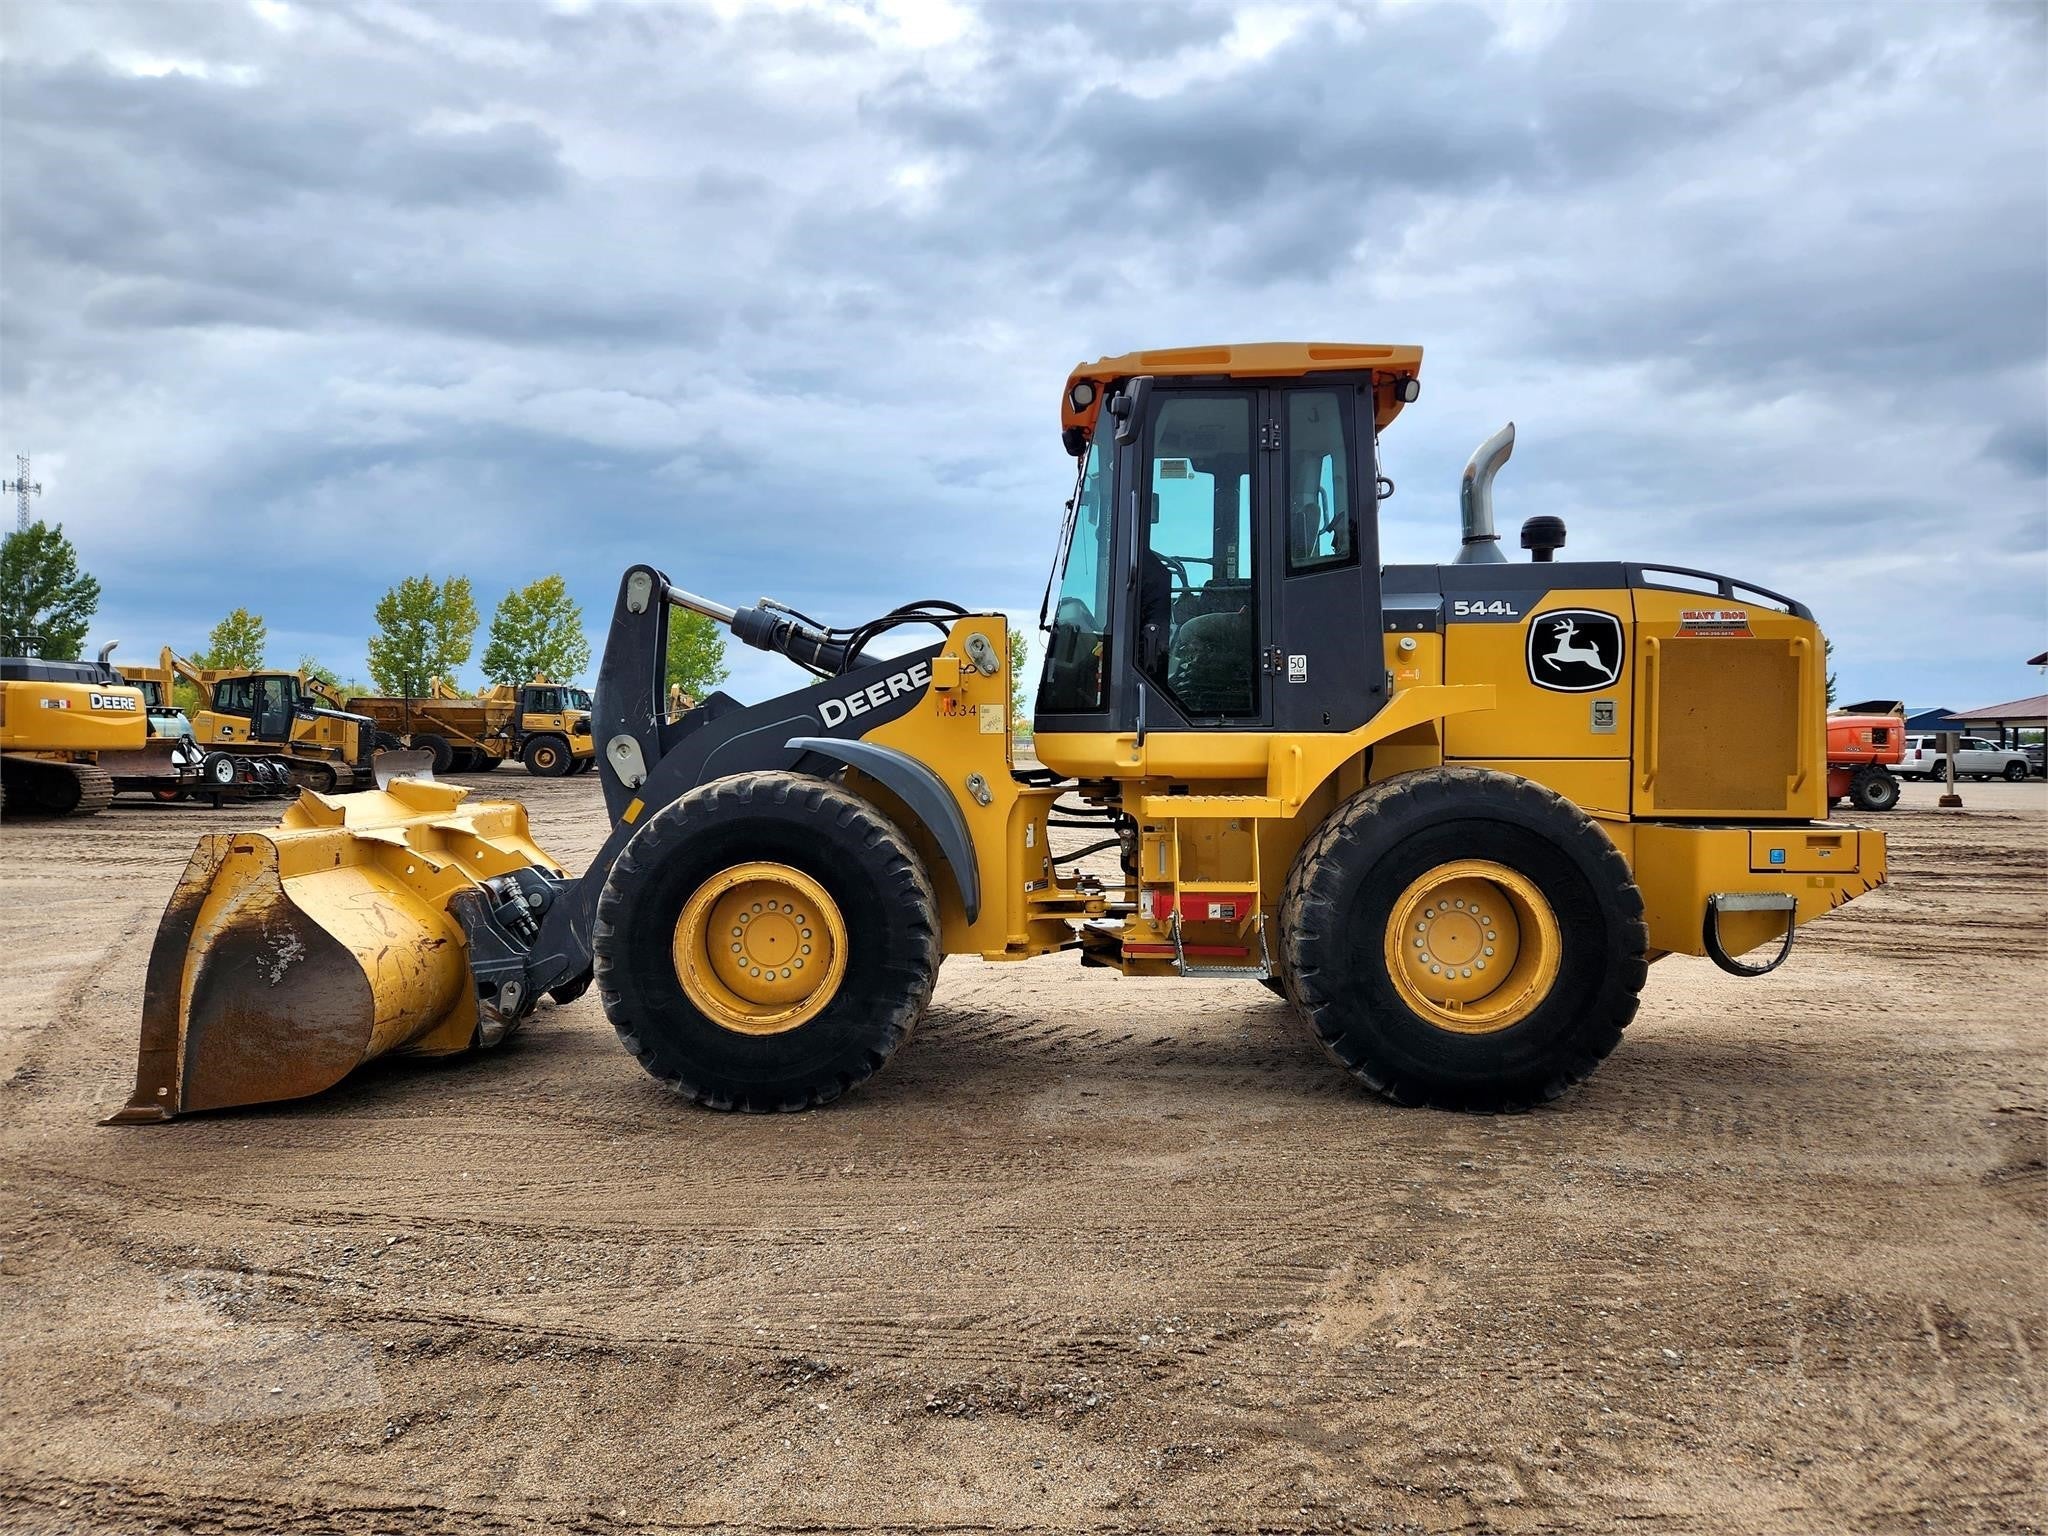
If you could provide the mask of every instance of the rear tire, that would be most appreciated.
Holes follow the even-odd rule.
[[[432,733],[413,733],[411,746],[416,750],[426,750],[432,753],[431,769],[436,778],[450,773],[455,760],[455,747],[443,737]]]
[[[1490,770],[1450,768],[1404,774],[1362,792],[1338,808],[1302,848],[1290,872],[1282,907],[1283,974],[1289,995],[1331,1055],[1370,1088],[1396,1103],[1497,1112],[1522,1110],[1558,1097],[1588,1076],[1613,1049],[1636,1010],[1647,969],[1643,900],[1618,849],[1578,807],[1533,782]],[[1407,947],[1411,929],[1428,941],[1412,958]],[[1485,978],[1480,954],[1507,970]],[[1434,955],[1445,962],[1441,978],[1428,970]]]
[[[568,773],[572,759],[567,741],[558,735],[549,734],[535,737],[528,742],[523,757],[527,770],[535,776],[553,778],[563,776]]]
[[[702,785],[650,818],[632,838],[606,877],[593,930],[594,971],[604,1008],[626,1047],[648,1072],[684,1098],[711,1108],[751,1112],[796,1111],[833,1100],[873,1075],[906,1040],[928,1004],[941,959],[934,892],[919,858],[897,827],[869,803],[830,781],[782,772],[741,774]],[[721,903],[749,890],[745,870],[766,871],[824,898],[815,905],[799,893],[783,909],[814,930],[807,953],[826,981],[786,1003],[752,1002],[729,990],[707,998],[706,968],[736,963],[744,974],[768,919],[790,926],[767,900],[763,927],[726,935]],[[726,961],[724,951],[737,940],[748,946],[737,961]],[[748,1017],[727,1004],[760,1010]]]
[[[1850,799],[1855,806],[1862,810],[1873,812],[1889,811],[1897,805],[1901,791],[1897,779],[1882,766],[1866,765],[1852,777],[1850,785]]]

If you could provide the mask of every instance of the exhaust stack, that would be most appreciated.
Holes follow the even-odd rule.
[[[1506,557],[1499,548],[1492,507],[1492,482],[1498,470],[1512,455],[1515,439],[1515,425],[1511,422],[1480,444],[1463,470],[1460,491],[1462,543],[1453,564],[1506,563]]]

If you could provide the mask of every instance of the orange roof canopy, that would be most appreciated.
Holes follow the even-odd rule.
[[[1062,426],[1091,428],[1109,383],[1136,376],[1177,377],[1216,375],[1247,380],[1302,377],[1324,372],[1370,372],[1375,374],[1375,428],[1383,430],[1403,408],[1394,391],[1398,380],[1419,375],[1422,357],[1421,346],[1309,342],[1264,342],[1137,351],[1077,365],[1071,372],[1062,395]],[[1095,399],[1084,409],[1076,410],[1071,401],[1072,387],[1083,379],[1098,384]]]

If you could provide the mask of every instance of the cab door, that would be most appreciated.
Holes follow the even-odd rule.
[[[1146,730],[1171,731],[1263,728],[1271,722],[1272,699],[1265,659],[1269,647],[1263,589],[1264,541],[1259,535],[1266,472],[1258,448],[1264,391],[1245,388],[1161,388],[1149,390],[1133,488],[1126,504],[1135,512],[1133,600],[1127,626]]]
[[[1272,699],[1271,720],[1282,731],[1337,732],[1355,729],[1376,714],[1386,699],[1385,667],[1381,655],[1376,473],[1372,457],[1372,398],[1368,382],[1318,379],[1264,393],[1260,454],[1267,464],[1269,514],[1264,521],[1266,606],[1271,617],[1264,669]]]

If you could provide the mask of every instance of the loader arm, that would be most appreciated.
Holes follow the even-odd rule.
[[[979,874],[954,801],[927,768],[900,753],[861,742],[863,735],[912,711],[945,641],[882,660],[821,649],[816,632],[775,630],[763,648],[797,653],[810,662],[849,666],[845,672],[749,707],[717,692],[672,722],[667,715],[666,659],[669,609],[702,601],[679,595],[662,572],[638,565],[624,574],[598,675],[593,724],[611,831],[584,874],[560,888],[530,943],[488,927],[484,901],[462,904],[486,1005],[517,1012],[546,992],[577,986],[592,968],[591,936],[598,901],[613,863],[646,819],[708,781],[745,772],[778,769],[828,776],[850,765],[882,781],[925,818],[967,908],[979,907]]]

